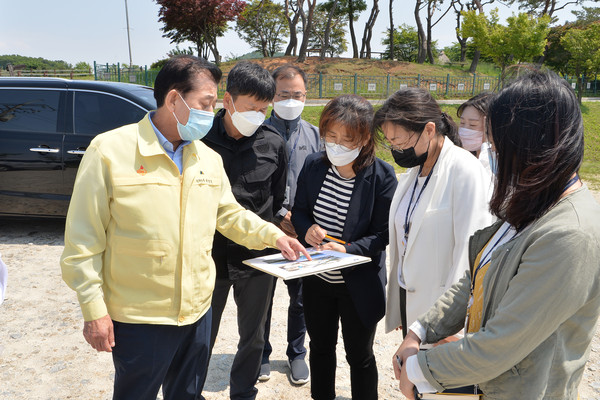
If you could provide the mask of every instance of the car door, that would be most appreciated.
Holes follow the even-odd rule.
[[[64,132],[65,118],[66,89],[53,88],[0,87],[0,210],[2,214],[10,215],[57,216],[64,215],[65,197],[62,188],[62,145]]]
[[[125,98],[115,94],[79,89],[72,89],[70,95],[73,112],[73,133],[66,134],[64,140],[64,162],[63,189],[66,194],[71,194],[76,176],[78,166],[85,151],[90,142],[96,135],[116,128],[125,125],[139,122],[147,112],[145,108]]]

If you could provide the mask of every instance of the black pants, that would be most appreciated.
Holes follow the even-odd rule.
[[[164,400],[195,400],[201,397],[201,383],[208,367],[210,328],[211,330],[211,309],[196,323],[184,326],[137,324],[122,323],[114,321],[115,343],[112,354],[115,370],[114,390],[113,399],[126,400],[155,400],[162,384]]]
[[[283,281],[287,287],[290,300],[289,301],[287,324],[287,347],[286,354],[289,360],[304,359],[306,354],[306,349],[304,345],[306,333],[306,328],[302,296],[302,278]],[[262,359],[262,363],[269,363],[269,358],[272,352],[272,347],[269,340],[270,332],[270,325],[272,312],[273,298],[277,281],[275,281],[269,307],[265,328],[265,344]]]
[[[331,284],[318,277],[311,276],[304,278],[303,294],[306,324],[310,340],[310,349],[309,358],[311,373],[311,394],[313,399],[320,400],[331,400],[335,398],[336,347],[338,334],[339,321],[341,320],[342,332],[347,361],[350,366],[351,389],[352,399],[368,400],[377,399],[377,390],[378,378],[376,362],[373,352],[373,342],[376,330],[376,325],[367,327],[361,322],[345,284]]]
[[[254,387],[259,374],[264,344],[264,328],[269,302],[274,280],[272,276],[264,274],[254,276],[234,281],[227,279],[216,279],[211,306],[213,310],[211,340],[211,352],[217,338],[221,317],[225,307],[230,288],[233,286],[234,299],[237,307],[238,332],[240,337],[230,373],[230,396],[231,400],[255,399],[258,390]]]

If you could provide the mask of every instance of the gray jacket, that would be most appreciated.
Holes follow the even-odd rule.
[[[274,127],[287,143],[288,166],[286,196],[282,210],[278,213],[281,218],[292,208],[295,196],[298,176],[304,164],[306,157],[321,150],[321,144],[320,140],[319,129],[313,125],[303,120],[299,117],[293,121],[284,120],[278,117],[272,112],[270,117],[264,122]]]
[[[552,208],[513,239],[495,250],[483,282],[484,292],[482,326],[479,332],[468,334],[461,340],[418,353],[419,364],[428,381],[439,390],[475,384],[479,384],[487,399],[513,400],[518,399],[577,399],[577,391],[589,353],[600,309],[600,207],[586,187],[582,188],[562,199]],[[470,271],[443,295],[429,311],[418,319],[426,330],[425,342],[433,343],[460,330],[464,324],[470,288]],[[469,246],[470,268],[472,272],[475,257],[503,222],[476,232],[472,237]]]

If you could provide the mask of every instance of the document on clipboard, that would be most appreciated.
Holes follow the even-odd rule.
[[[331,250],[323,250],[319,251],[309,247],[308,251],[312,259],[310,262],[303,254],[295,261],[286,260],[281,254],[270,255],[244,260],[243,263],[261,271],[285,280],[292,279],[361,264],[371,261],[369,257],[362,256],[344,253]]]

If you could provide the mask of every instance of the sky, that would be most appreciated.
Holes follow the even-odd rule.
[[[65,61],[74,65],[79,61],[105,63],[129,63],[125,0],[102,0],[98,1],[82,0],[30,0],[26,1],[0,0],[0,55],[11,54]],[[129,16],[131,50],[133,64],[150,66],[153,62],[166,57],[167,53],[176,47],[167,38],[163,38],[158,16],[159,7],[154,0],[127,0]],[[222,57],[226,59],[242,55],[253,50],[231,28],[217,43]],[[388,0],[379,0],[380,11],[373,32],[372,51],[377,52],[385,51],[381,41],[389,23]],[[441,48],[456,41],[455,32],[455,17],[449,13],[433,30],[433,36]],[[407,24],[415,26],[412,0],[394,0],[394,25]],[[367,0],[368,9],[360,15],[355,27],[359,49],[365,22],[368,18],[372,0]],[[487,5],[487,10],[498,6],[502,23],[512,12],[519,12],[516,7],[510,8],[497,2],[492,6]],[[570,11],[575,8],[568,8],[559,14],[559,22],[574,19]],[[192,43],[184,43],[179,48],[187,48]],[[348,47],[351,52],[351,45],[348,38]],[[349,57],[350,53],[342,55]]]

